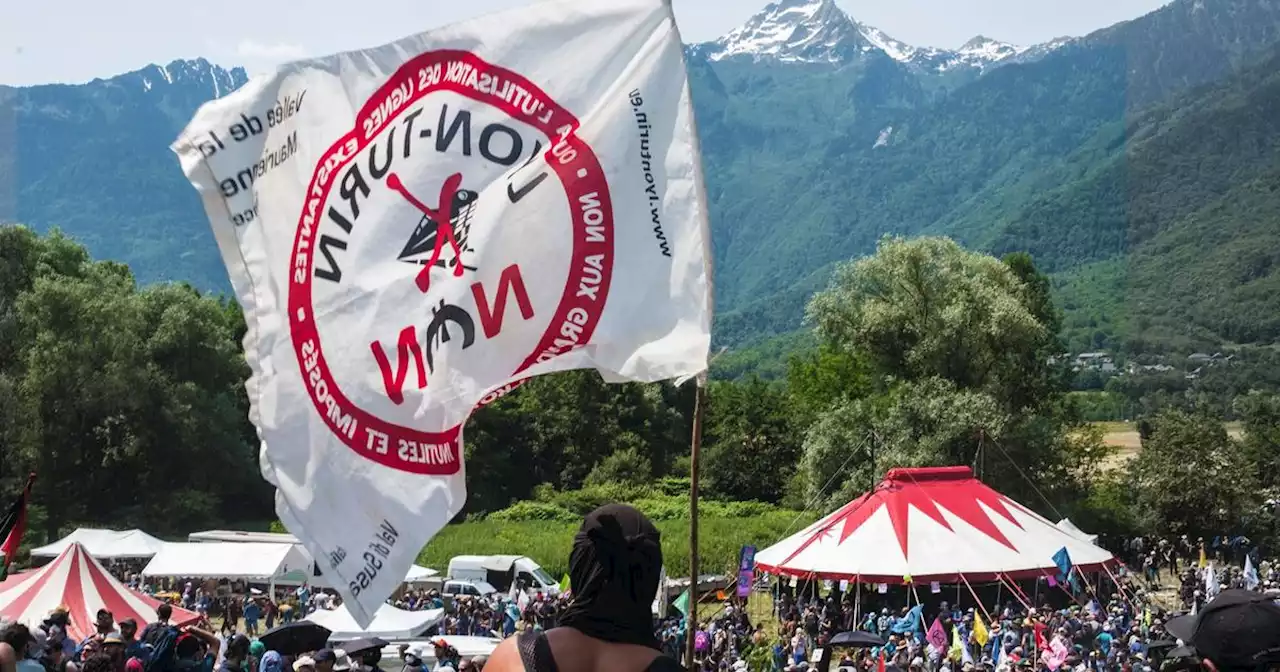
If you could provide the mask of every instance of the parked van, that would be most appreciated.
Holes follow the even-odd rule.
[[[485,581],[501,592],[508,592],[513,584],[523,590],[557,595],[562,591],[559,583],[554,579],[533,560],[525,556],[499,555],[497,556],[456,556],[450,560],[447,575],[449,579],[459,579]]]

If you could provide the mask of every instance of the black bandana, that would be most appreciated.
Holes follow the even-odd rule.
[[[570,558],[570,569],[572,602],[559,620],[560,625],[574,628],[588,636],[605,641],[635,644],[661,650],[654,634],[652,604],[657,592],[662,563],[660,533],[644,515],[630,506],[610,503],[588,515],[576,536]]]

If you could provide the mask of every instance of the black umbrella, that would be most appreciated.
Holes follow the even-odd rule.
[[[389,642],[380,638],[374,637],[369,638],[364,638],[345,643],[341,647],[350,657],[370,650],[380,650],[389,644]]]
[[[861,631],[853,631],[839,633],[832,637],[829,643],[832,646],[854,647],[859,648],[879,647],[885,645],[885,640],[876,635],[869,632]]]
[[[269,650],[275,651],[283,655],[297,655],[325,648],[332,633],[327,627],[304,620],[278,626],[263,634],[259,639]]]

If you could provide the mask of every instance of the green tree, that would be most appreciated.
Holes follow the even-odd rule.
[[[619,483],[633,485],[649,484],[653,477],[652,465],[648,457],[637,447],[633,446],[615,452],[601,460],[591,471],[585,480],[585,485],[601,485],[609,483]]]
[[[1264,488],[1274,489],[1280,486],[1280,396],[1255,391],[1235,399],[1234,407],[1236,414],[1242,421],[1244,426],[1243,447],[1246,456],[1256,467],[1255,472],[1259,485]]]
[[[1190,413],[1178,410],[1166,410],[1154,418],[1151,438],[1143,443],[1142,451],[1130,463],[1128,473],[1134,488],[1139,515],[1146,529],[1163,534],[1181,534],[1211,536],[1239,528],[1239,520],[1250,514],[1259,502],[1254,471],[1240,446],[1229,437],[1220,418],[1204,413]]]
[[[839,266],[829,287],[813,297],[807,309],[808,318],[828,342],[865,356],[887,386],[897,381],[940,377],[967,389],[991,389],[1000,398],[1012,397],[1006,389],[1022,372],[1023,359],[1009,354],[1040,350],[1050,332],[1031,310],[1027,289],[1010,268],[993,257],[967,251],[947,238],[883,238],[874,255]]]
[[[708,404],[704,442],[707,449],[703,464],[706,485],[709,495],[725,499],[777,502],[783,498],[787,478],[795,468],[799,454],[800,443],[788,412],[788,400],[784,390],[754,377],[742,382],[714,382],[708,391]]]
[[[887,466],[972,465],[988,478],[998,478],[1012,495],[1050,491],[1063,503],[1081,493],[1083,476],[1101,452],[1097,435],[1073,436],[1078,424],[1065,400],[1065,376],[1049,359],[1061,349],[1056,336],[1061,321],[1049,295],[1048,282],[1026,255],[1011,255],[1004,261],[966,250],[946,238],[885,238],[881,240],[875,255],[839,266],[829,287],[811,300],[807,314],[827,346],[867,365],[873,385],[867,393],[849,395],[819,416],[807,433],[802,464],[811,498],[842,497],[874,480]],[[875,472],[870,474],[871,452],[851,449],[869,440],[876,453]]]

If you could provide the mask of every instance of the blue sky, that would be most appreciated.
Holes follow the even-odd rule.
[[[45,0],[8,3],[0,20],[0,84],[23,85],[52,82],[79,82],[137,69],[149,63],[202,56],[223,65],[243,65],[256,72],[286,60],[382,44],[411,33],[493,11],[527,4],[529,0],[261,0],[202,2],[198,0]],[[955,47],[978,34],[1019,44],[1031,44],[1063,35],[1080,35],[1116,22],[1137,17],[1165,4],[1167,0],[836,0],[852,16],[910,44]],[[769,0],[673,0],[685,41],[705,41],[723,34],[762,8]],[[352,17],[352,6],[378,19],[362,20]]]

